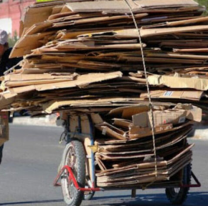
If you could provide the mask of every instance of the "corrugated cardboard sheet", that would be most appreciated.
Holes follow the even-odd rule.
[[[55,112],[61,112],[61,116],[65,121],[70,114],[70,130],[73,136],[82,140],[88,157],[91,152],[95,152],[97,185],[103,187],[143,187],[150,184],[168,186],[175,184],[178,186],[182,180],[181,170],[192,161],[192,146],[188,144],[186,139],[194,123],[201,121],[203,107],[203,113],[208,114],[207,106],[208,100],[207,86],[208,64],[207,48],[208,17],[202,15],[205,8],[200,6],[194,0],[128,0],[139,28],[136,30],[132,17],[131,11],[125,1],[121,0],[103,1],[71,1],[56,1],[31,5],[27,10],[21,24],[21,36],[12,51],[11,57],[23,56],[23,60],[20,64],[21,68],[17,70],[9,69],[1,79],[0,108],[12,111],[27,109],[33,116],[43,114]],[[91,145],[90,137],[89,119],[93,120],[95,144]],[[149,103],[149,94],[147,94],[146,80],[148,80],[153,104]],[[4,140],[0,144],[7,139],[7,130],[2,126]],[[145,61],[148,79],[144,73],[143,60]],[[91,177],[93,171],[89,170],[87,174]],[[2,125],[8,124],[4,118]],[[156,137],[153,141],[153,130]],[[138,39],[141,34],[141,43]],[[158,168],[156,174],[155,164]],[[88,159],[89,165],[92,160]],[[81,132],[85,134],[80,137]]]
[[[9,127],[8,112],[0,112],[0,146],[5,142],[9,140]]]

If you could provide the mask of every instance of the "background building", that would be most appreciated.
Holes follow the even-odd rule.
[[[35,0],[0,0],[0,28],[5,30],[13,36],[14,36],[15,32],[17,32],[17,36],[19,32],[19,22],[24,11],[25,7],[35,2]]]

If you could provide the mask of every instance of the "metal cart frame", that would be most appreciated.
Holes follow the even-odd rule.
[[[87,188],[79,185],[79,184],[73,172],[73,169],[68,165],[62,165],[62,166],[57,175],[54,182],[54,186],[60,186],[62,185],[58,182],[62,177],[63,173],[65,176],[67,173],[67,178],[68,182],[72,183],[74,188],[78,191],[85,192],[93,192],[93,196],[92,194],[89,199],[93,198],[94,192],[108,190],[116,190],[129,189],[133,192],[131,193],[132,197],[136,197],[136,189],[141,189],[141,186],[140,188],[136,187],[128,188],[104,188],[96,187],[95,166],[95,160],[93,151],[91,151],[91,156],[87,158],[90,158],[92,162],[90,166],[91,168],[92,173],[91,178],[91,182]],[[82,117],[78,116],[78,124],[77,131],[75,132],[71,132],[69,128],[70,128],[70,116],[68,116],[66,121],[65,124],[65,134],[66,138],[65,140],[67,144],[71,142],[74,135],[81,137],[84,137],[89,136],[90,138],[90,146],[94,146],[94,126],[90,115],[87,115],[90,127],[90,133],[82,133],[81,124],[81,118]],[[195,187],[199,187],[202,185],[201,184],[190,168],[190,179],[192,176],[193,180],[194,178],[195,184],[187,183],[189,184],[185,183],[185,184],[181,182],[180,185],[162,186],[156,187],[151,185],[147,188],[172,188],[179,187],[181,191],[185,189],[185,196],[182,196],[182,202],[185,201],[189,188]],[[174,201],[171,201],[169,197],[169,199],[174,205]],[[71,204],[68,204],[68,206],[71,206]]]

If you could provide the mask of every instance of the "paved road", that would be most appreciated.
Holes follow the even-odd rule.
[[[11,137],[9,142],[5,144],[4,156],[2,165],[0,167],[0,205],[29,206],[64,206],[65,204],[62,200],[62,196],[60,188],[54,188],[52,185],[54,179],[64,146],[58,144],[58,138],[62,132],[61,128],[53,127],[23,126],[11,125]],[[148,190],[144,191],[138,190],[139,195],[133,201],[130,197],[130,191],[112,191],[97,193],[92,201],[83,201],[83,206],[99,206],[97,205],[108,206],[166,206],[170,205],[166,198],[163,190]],[[191,191],[185,206],[208,206],[208,166],[207,162],[208,146],[208,141],[192,140],[196,145],[194,148],[194,155],[193,166],[195,174],[198,176],[202,183],[202,187],[200,188],[191,189]]]

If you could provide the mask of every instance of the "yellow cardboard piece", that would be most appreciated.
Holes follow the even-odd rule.
[[[179,77],[175,76],[159,75],[153,75],[148,77],[148,81],[150,85],[163,85],[172,88],[176,88],[180,89],[185,88],[194,89],[204,91],[208,90],[208,78],[195,77],[189,78],[191,77]]]

